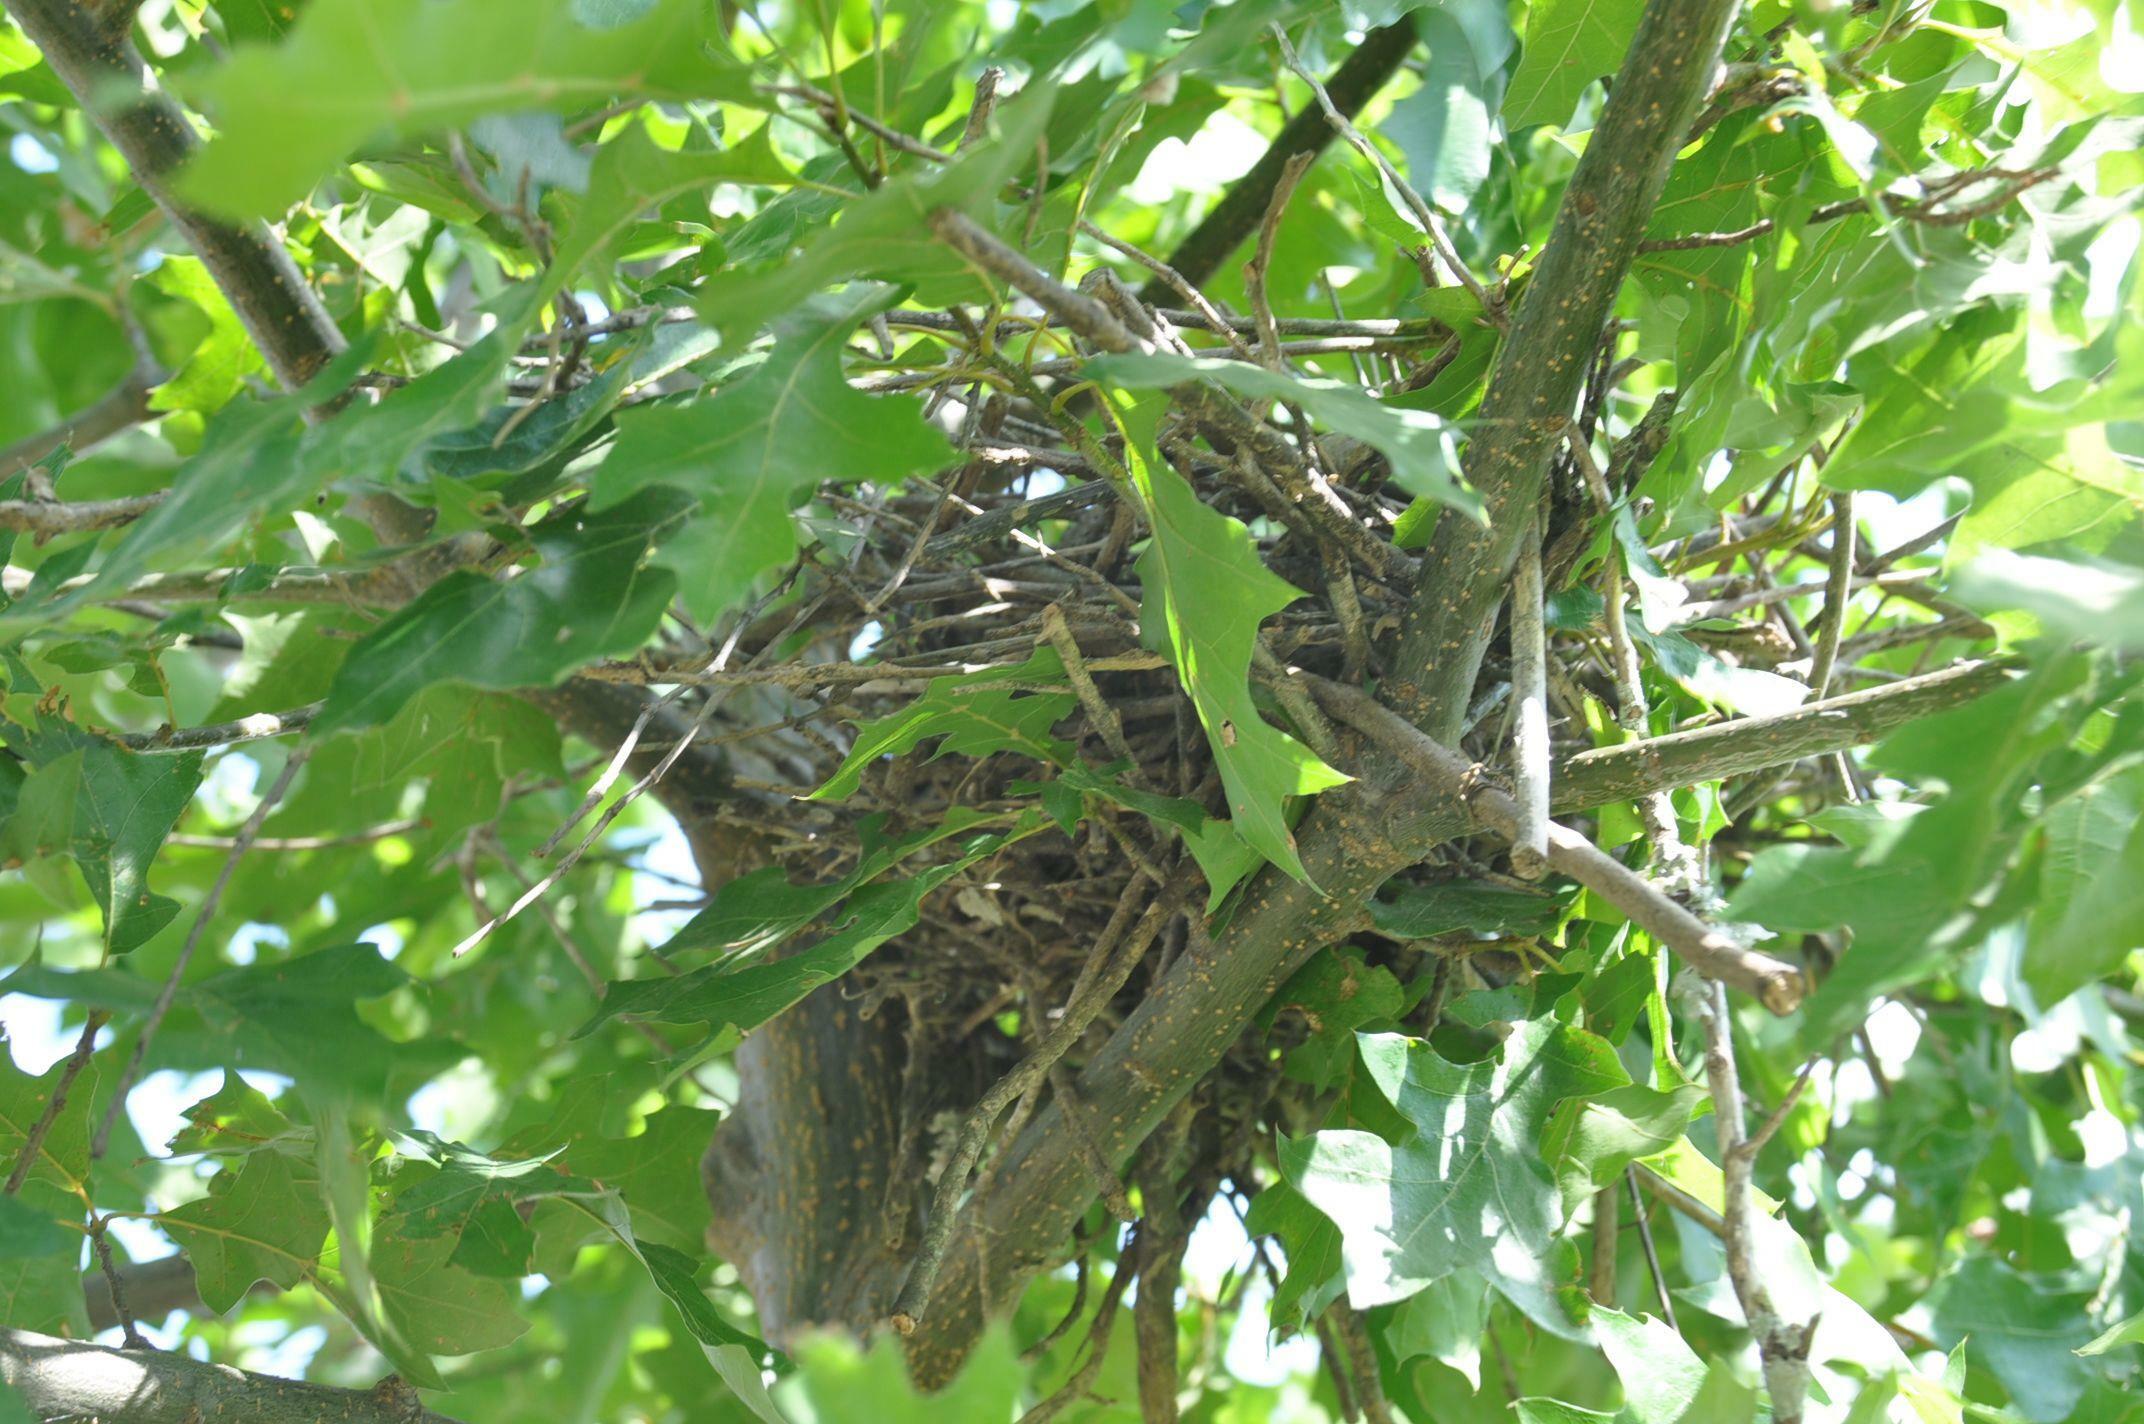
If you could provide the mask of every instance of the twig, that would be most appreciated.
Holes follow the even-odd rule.
[[[1290,117],[1253,167],[1235,183],[1168,257],[1169,263],[1195,283],[1206,282],[1254,229],[1285,163],[1299,153],[1320,154],[1336,134],[1321,112],[1325,104],[1350,117],[1360,111],[1397,71],[1418,41],[1414,17],[1404,14],[1394,23],[1369,32],[1326,83],[1324,101],[1307,104]],[[1158,295],[1151,283],[1142,296],[1151,303]]]
[[[0,480],[37,464],[53,451],[65,445],[75,455],[149,418],[148,392],[163,379],[163,373],[147,362],[137,365],[114,390],[56,426],[0,448]],[[33,525],[6,524],[0,515],[0,527],[12,527],[35,533],[42,532]],[[124,500],[97,502],[97,506],[126,504]],[[70,527],[85,528],[110,526],[85,524]],[[77,510],[95,506],[73,505],[64,507]]]
[[[1991,168],[1953,176],[1938,193],[1925,199],[1883,198],[1881,211],[1890,216],[1937,226],[1956,226],[1993,213],[2033,187],[2057,177],[2061,170],[2053,166],[2020,171]],[[1705,232],[1644,241],[1639,250],[1647,252],[1691,250],[1737,245],[1753,241],[1776,230],[1778,219],[1766,218],[1737,230]],[[1826,223],[1872,209],[1871,199],[1859,197],[1818,206],[1802,220],[1804,226]],[[2001,180],[1997,193],[1958,208],[1945,209],[1938,205],[1966,187],[1988,180]]]
[[[1121,718],[1097,687],[1083,657],[1077,641],[1066,622],[1060,604],[1051,604],[1045,608],[1042,618],[1045,639],[1057,653],[1083,710],[1112,756],[1128,764],[1127,776],[1136,783],[1142,780],[1138,759],[1125,739]]]
[[[1616,517],[1612,490],[1584,435],[1574,426],[1567,431],[1566,443],[1600,512],[1610,526],[1610,545],[1604,564],[1603,606],[1617,693],[1617,723],[1637,742],[1650,738],[1650,717],[1636,645],[1628,629],[1622,546],[1612,526]],[[1636,799],[1639,818],[1661,874],[1672,888],[1693,890],[1701,875],[1697,861],[1683,841],[1671,794],[1659,790]]]
[[[161,491],[149,494],[95,501],[0,500],[0,528],[31,534],[40,541],[58,535],[107,529],[129,524],[160,504],[165,496]]]
[[[1136,1229],[1119,1257],[1109,1285],[1105,1289],[1086,1336],[1087,1355],[1080,1366],[1060,1388],[1021,1416],[1016,1424],[1049,1424],[1067,1409],[1085,1398],[1099,1374],[1108,1351],[1116,1316],[1127,1288],[1139,1272],[1139,1260],[1144,1252],[1140,1237]]]
[[[1671,1329],[1679,1332],[1672,1298],[1664,1273],[1650,1227],[1648,1205],[1642,1192],[1636,1167],[1627,1167],[1625,1173],[1641,1244],[1662,1316]]]
[[[1279,45],[1285,62],[1312,90],[1329,123],[1354,148],[1373,163],[1389,187],[1401,196],[1417,225],[1426,232],[1440,260],[1479,303],[1486,317],[1502,326],[1506,320],[1502,305],[1493,299],[1459,257],[1432,208],[1383,155],[1334,104],[1324,85],[1306,68],[1278,24],[1270,28]]]
[[[101,1159],[108,1146],[110,1135],[145,1060],[152,1041],[176,997],[185,972],[241,861],[276,805],[282,800],[313,748],[302,743],[290,752],[280,773],[237,832],[221,870],[201,904],[180,951],[142,1027],[91,1146],[92,1159]]]
[[[1735,985],[1781,1016],[1795,1010],[1806,991],[1801,973],[1789,964],[1745,947],[1716,931],[1578,833],[1552,821],[1548,827],[1549,866],[1577,880],[1623,911],[1634,923],[1703,972]],[[1424,776],[1433,788],[1464,801],[1474,819],[1508,840],[1518,827],[1518,811],[1510,796],[1480,781],[1462,757],[1435,742],[1361,690],[1310,677],[1319,700],[1338,717]]]
[[[1839,653],[1853,587],[1856,538],[1853,491],[1841,490],[1832,495],[1833,521],[1826,603],[1816,639],[1808,683],[1812,699],[1822,699],[1827,693]]]
[[[269,837],[255,838],[250,848],[260,851],[299,852],[339,848],[370,843],[427,828],[429,822],[421,817],[384,822],[360,831],[332,836]],[[166,838],[166,846],[230,851],[237,843],[236,837],[175,833]]]
[[[19,1193],[43,1149],[44,1142],[65,1107],[73,1085],[86,1066],[95,1048],[96,1036],[111,1016],[107,1010],[95,1009],[88,1013],[81,1035],[61,1070],[43,1110],[28,1132],[1,1194],[13,1196]]]
[[[1348,1302],[1344,1292],[1328,1306],[1333,1318],[1358,1406],[1367,1424],[1394,1424],[1394,1417],[1383,1392],[1377,1357],[1361,1318]]]
[[[1292,196],[1315,155],[1303,153],[1288,160],[1275,187],[1260,228],[1253,255],[1244,265],[1242,271],[1247,299],[1258,327],[1262,364],[1273,370],[1281,370],[1280,338],[1266,288],[1266,279],[1278,230]]]
[[[1613,1308],[1616,1304],[1620,1221],[1619,1194],[1612,1184],[1598,1190],[1593,1194],[1593,1214],[1590,1235],[1592,1249],[1588,1293],[1595,1303]]]
[[[1007,244],[963,214],[953,209],[937,209],[927,216],[928,225],[940,239],[985,272],[1024,293],[1084,339],[1106,352],[1129,352],[1147,348],[1100,300],[1064,286]]]
[[[237,745],[275,738],[304,730],[320,712],[323,702],[317,702],[278,713],[256,713],[228,722],[175,730],[165,729],[156,732],[119,734],[115,740],[132,750],[145,753],[181,752]]]
[[[108,1236],[110,1217],[95,1217],[92,1223],[91,1233],[94,1250],[109,1292],[112,1308],[122,1332],[123,1348],[137,1350],[152,1348],[148,1340],[142,1336],[129,1306]]]
[[[1512,740],[1517,821],[1510,854],[1513,873],[1534,881],[1547,872],[1548,849],[1550,737],[1547,704],[1546,659],[1541,554],[1538,532],[1530,532],[1521,539],[1510,605],[1510,628],[1515,719]]]
[[[1724,985],[1715,980],[1705,983],[1698,1013],[1706,1038],[1705,1066],[1712,1096],[1723,1185],[1722,1237],[1729,1276],[1758,1350],[1776,1424],[1800,1424],[1810,1377],[1809,1354],[1816,1327],[1815,1319],[1796,1327],[1779,1319],[1754,1260],[1754,1207],[1752,1179],[1757,1144],[1744,1136],[1745,1108],[1733,1055],[1732,1020]]]

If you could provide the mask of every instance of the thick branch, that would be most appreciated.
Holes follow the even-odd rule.
[[[1566,430],[1614,303],[1689,123],[1707,91],[1735,6],[1734,0],[1655,0],[1648,4],[1610,98],[1569,184],[1541,259],[1525,291],[1463,459],[1469,480],[1484,493],[1491,525],[1485,530],[1461,518],[1440,520],[1421,574],[1384,697],[1439,742],[1455,741],[1509,576],[1551,457]]]
[[[34,1418],[93,1418],[103,1424],[456,1424],[453,1420],[423,1408],[413,1389],[392,1377],[371,1391],[341,1389],[259,1375],[196,1360],[180,1353],[122,1350],[16,1330],[0,1330],[0,1377],[22,1396]]]
[[[1314,99],[1292,116],[1261,157],[1167,258],[1168,264],[1194,284],[1204,284],[1255,229],[1290,161],[1297,156],[1320,154],[1336,135]],[[1352,119],[1394,74],[1415,45],[1416,31],[1411,16],[1369,33],[1324,85],[1334,110]],[[1140,293],[1143,301],[1155,306],[1169,300],[1169,287],[1157,278]]]

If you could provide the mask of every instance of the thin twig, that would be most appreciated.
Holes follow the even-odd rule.
[[[120,1273],[116,1265],[108,1234],[110,1217],[98,1217],[93,1220],[91,1234],[95,1253],[109,1291],[112,1308],[122,1331],[123,1349],[140,1350],[154,1348],[140,1332],[129,1306]]]
[[[1651,737],[1650,716],[1636,644],[1628,629],[1623,547],[1613,527],[1616,516],[1612,487],[1582,433],[1574,426],[1567,431],[1566,444],[1601,515],[1610,527],[1609,549],[1603,563],[1603,606],[1616,689],[1618,723],[1634,740],[1643,741]],[[1683,841],[1671,794],[1661,790],[1636,798],[1640,822],[1660,873],[1672,888],[1693,891],[1700,876],[1697,861]]]
[[[1292,196],[1315,155],[1304,153],[1293,156],[1284,166],[1260,227],[1253,255],[1244,265],[1242,271],[1247,299],[1258,326],[1262,364],[1273,370],[1282,370],[1279,333],[1266,289],[1266,279],[1278,230]]]
[[[1648,1204],[1642,1192],[1636,1167],[1628,1167],[1625,1174],[1641,1244],[1662,1316],[1670,1328],[1679,1332],[1672,1298],[1653,1237],[1649,1221]]]
[[[279,774],[234,837],[232,846],[216,879],[201,904],[180,951],[142,1027],[91,1146],[92,1159],[102,1159],[112,1131],[139,1074],[157,1032],[175,1000],[186,970],[241,861],[276,805],[284,798],[296,775],[312,753],[309,745],[301,744],[290,751]]]
[[[1329,123],[1354,148],[1373,163],[1390,189],[1400,195],[1416,223],[1427,233],[1440,260],[1479,303],[1486,316],[1501,325],[1506,320],[1501,303],[1495,302],[1459,257],[1432,208],[1383,155],[1333,103],[1324,85],[1306,68],[1279,25],[1271,27],[1286,63],[1312,90]]]
[[[1808,683],[1812,699],[1820,700],[1826,696],[1840,650],[1853,586],[1856,538],[1853,491],[1841,490],[1832,495],[1833,521],[1826,603],[1816,639]]]
[[[1,1194],[13,1196],[19,1193],[43,1149],[44,1142],[65,1107],[72,1088],[94,1051],[97,1035],[110,1018],[108,1010],[96,1009],[88,1013],[81,1035],[61,1070],[43,1110],[28,1132]]]

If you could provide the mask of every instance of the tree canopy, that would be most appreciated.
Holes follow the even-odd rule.
[[[2135,0],[810,0],[0,0],[0,1177],[0,1421],[320,1421],[1580,1424],[2134,1424],[2144,1417],[2144,524],[2143,106]]]

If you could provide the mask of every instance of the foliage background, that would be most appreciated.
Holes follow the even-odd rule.
[[[1340,465],[1367,450],[1374,541],[1418,552],[1479,502],[1458,480],[1497,348],[1640,18],[1630,1],[702,5],[696,0],[158,0],[131,15],[136,43],[213,137],[174,181],[179,201],[236,224],[265,217],[350,349],[294,396],[227,297],[23,32],[0,26],[0,497],[7,515],[0,919],[12,1067],[0,1065],[0,1156],[13,1163],[62,1080],[74,1091],[0,1209],[0,1320],[20,1331],[89,1336],[100,1239],[124,1265],[185,1253],[206,1306],[143,1315],[155,1344],[250,1369],[366,1388],[391,1369],[459,1419],[1012,1418],[1101,1356],[1068,1421],[1139,1418],[1133,1313],[1086,1337],[1123,1241],[1096,1207],[1082,1265],[1044,1273],[941,1398],[912,1394],[895,1344],[800,1338],[768,1404],[739,1265],[710,1256],[701,1156],[740,1089],[737,1042],[812,983],[797,960],[749,959],[817,921],[815,971],[955,928],[1009,935],[996,894],[1034,847],[1131,842],[1203,878],[1224,925],[1237,878],[1300,871],[1291,826],[1351,760],[1249,670],[1256,636],[1341,595],[1280,521],[1139,447],[1206,380]],[[1790,1103],[1758,1160],[1757,1266],[1787,1318],[1821,1320],[1811,1419],[2129,1420],[2144,1331],[2136,1028],[2144,1016],[2144,741],[2130,689],[2144,629],[2138,364],[2136,15],[2126,6],[1758,3],[1736,18],[1725,73],[1646,230],[1657,244],[1636,258],[1588,418],[1614,458],[1670,389],[1673,415],[1599,520],[1564,456],[1548,631],[1572,671],[1559,752],[1794,708],[1827,680],[1787,638],[1823,629],[1841,511],[1864,547],[1834,692],[2002,658],[2002,686],[1851,755],[1699,782],[1672,800],[1679,834],[1710,849],[1713,913],[1811,968],[1816,991],[1784,1020],[1738,999],[1733,1022],[1753,1118]],[[1755,1419],[1760,1378],[1717,1235],[1722,1200],[1692,977],[1598,893],[1516,886],[1487,836],[1396,883],[1283,990],[1239,1049],[1277,1084],[1195,1222],[1172,1325],[1184,1419],[1314,1420],[1381,1405],[1414,1420]],[[827,589],[883,577],[980,442],[991,388],[1062,449],[965,490],[983,506],[1051,496],[1123,459],[1148,527],[1117,542],[1148,638],[1087,653],[1162,682],[1207,778],[1143,801],[1049,639],[959,656],[960,678],[747,682],[712,711],[734,826],[696,834],[604,772],[615,747],[529,688],[702,687],[674,675],[748,632],[782,664],[890,668],[922,595],[822,615]],[[1493,295],[1425,282],[1421,215],[1345,142],[1311,164],[1272,235],[1261,295],[1228,252],[1198,279],[1226,310],[1414,326],[1260,366],[994,334],[1039,312],[950,246],[927,215],[955,207],[1069,284],[1179,246],[1293,114],[1315,104],[1269,25],[1320,75],[1396,23],[1420,42],[1357,120]],[[1623,729],[1599,587],[1628,590],[1652,722]],[[901,820],[931,749],[990,796]],[[1381,661],[1405,600],[1377,595],[1391,551],[1357,556]],[[1045,1004],[976,1018],[994,1078]],[[1586,808],[1591,836],[1642,858],[1642,804]],[[1362,680],[1337,612],[1304,662]],[[1112,537],[1069,504],[1032,523],[1046,540]],[[961,147],[986,64],[1014,95]],[[821,840],[788,861],[744,844],[771,825]],[[417,538],[377,518],[384,495],[430,516]],[[567,822],[603,829],[569,864],[548,843]],[[929,1122],[938,1157],[981,1081]],[[1500,762],[1499,713],[1465,749]]]

